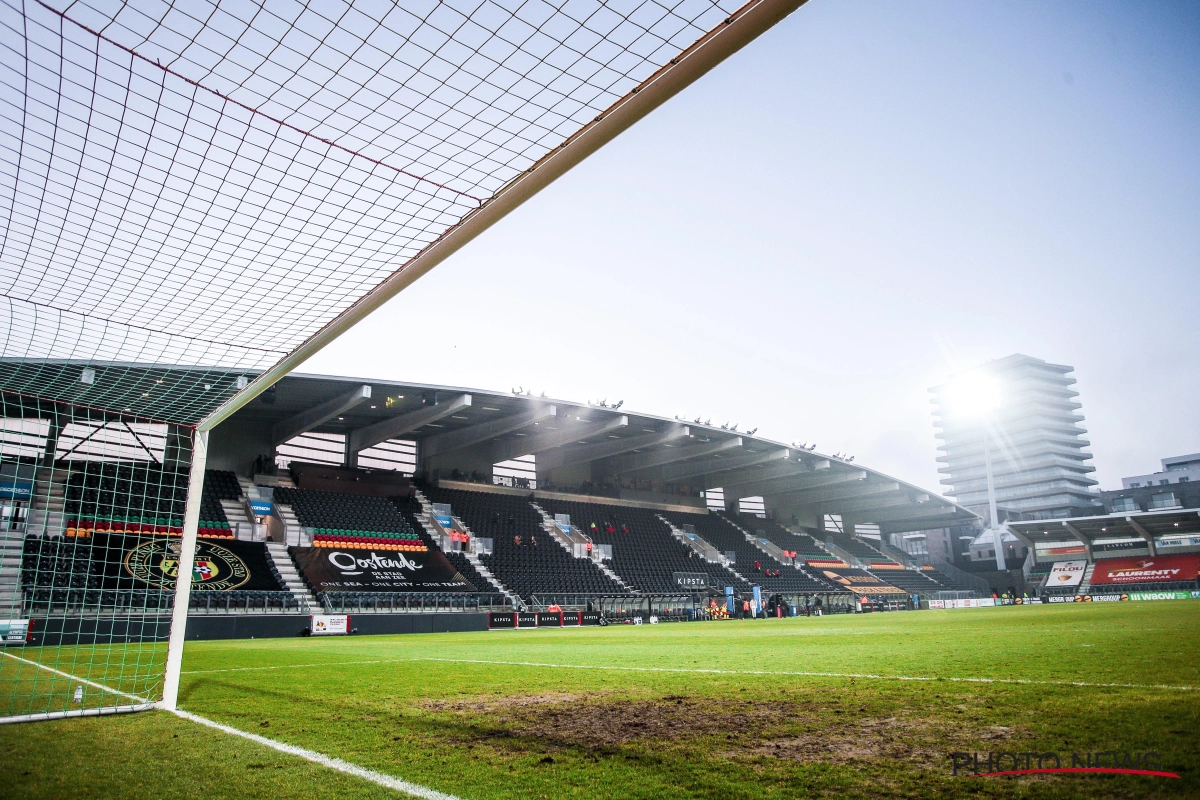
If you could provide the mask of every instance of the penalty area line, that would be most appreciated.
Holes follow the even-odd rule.
[[[472,664],[518,666],[542,668],[697,674],[842,678],[910,682],[936,682],[941,681],[963,683],[1061,686],[1065,687],[1100,688],[1153,689],[1188,691],[1200,691],[1200,687],[1185,685],[1114,683],[993,678],[884,675],[864,673],[846,673],[802,671],[739,670],[719,669],[563,664],[552,663],[428,657],[419,657],[411,660],[421,661]]]
[[[376,784],[380,786],[426,800],[460,800],[456,796],[445,793],[350,763],[341,759],[244,731],[176,708],[173,713],[182,718],[225,733],[243,738],[269,748]]]

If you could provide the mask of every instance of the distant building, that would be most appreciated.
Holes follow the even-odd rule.
[[[1122,485],[1124,489],[1138,488],[1200,481],[1200,453],[1161,459],[1162,471],[1152,474],[1122,478]]]
[[[1200,453],[1162,459],[1162,471],[1146,475],[1122,478],[1122,490],[1101,492],[1106,513],[1127,513],[1147,511],[1200,508]]]
[[[1102,513],[1100,495],[1094,488],[1097,482],[1088,475],[1094,471],[1085,434],[1072,367],[1052,364],[1019,353],[953,375],[950,382],[930,389],[939,444],[942,479],[947,494],[985,520],[989,519],[985,458],[985,436],[990,424],[989,446],[1000,521],[1061,518]],[[971,416],[953,408],[951,384],[965,374],[982,374],[995,383],[998,397],[996,407],[983,416]],[[990,543],[980,540],[971,544],[973,558],[984,558]],[[1021,549],[1016,539],[1014,553]]]

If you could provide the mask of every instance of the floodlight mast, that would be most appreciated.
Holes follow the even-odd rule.
[[[983,432],[985,469],[989,511],[989,527],[993,536],[995,562],[999,571],[1006,570],[1006,560],[1003,550],[1003,532],[999,524],[997,503],[991,454],[992,427],[988,415],[1000,405],[1000,392],[996,381],[992,376],[977,372],[969,372],[956,377],[948,388],[948,399],[956,412],[965,416],[973,416],[978,420]]]
[[[998,570],[1002,571],[1006,570],[1006,561],[1003,551],[1003,535],[998,520],[997,498],[994,483],[990,444],[991,436],[990,427],[984,419],[984,447],[985,465],[989,510],[989,520],[993,535],[996,562]]]

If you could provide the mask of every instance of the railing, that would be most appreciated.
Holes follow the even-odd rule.
[[[512,600],[506,595],[490,593],[406,593],[384,592],[322,592],[318,597],[326,611],[341,613],[413,613],[513,611]]]
[[[174,607],[174,593],[155,590],[113,590],[35,587],[24,589],[22,606],[25,613],[68,614],[157,614],[169,612]],[[188,615],[232,614],[309,613],[309,608],[288,591],[268,591],[246,590],[212,591],[194,590],[190,595]]]
[[[294,526],[285,526],[284,535],[284,542],[287,546],[302,547],[311,547],[315,529],[310,527]]]

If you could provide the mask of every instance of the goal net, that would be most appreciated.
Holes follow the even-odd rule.
[[[729,0],[483,0],[401,3],[165,2],[97,0],[0,0],[0,512],[0,717],[13,720],[174,706],[186,618],[223,604],[223,612],[298,611],[273,590],[237,581],[240,533],[222,507],[239,489],[231,475],[204,472],[207,432],[309,355],[549,182],[798,6],[801,0],[736,3]]]

